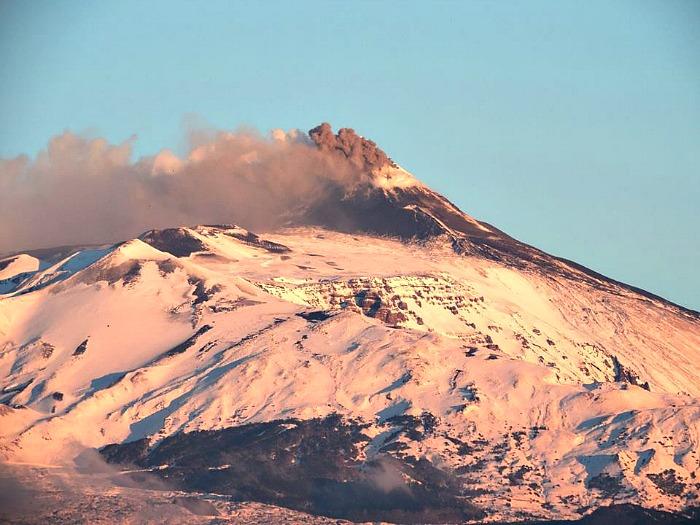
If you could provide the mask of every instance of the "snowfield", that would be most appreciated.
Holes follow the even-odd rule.
[[[674,511],[696,506],[700,488],[700,316],[609,281],[575,278],[581,270],[553,258],[561,272],[524,268],[469,253],[457,254],[450,240],[440,237],[418,243],[311,228],[290,229],[259,237],[237,227],[203,226],[151,232],[117,246],[82,249],[48,265],[24,253],[0,269],[0,426],[3,462],[67,466],[85,449],[139,442],[151,450],[183,434],[283,421],[280,432],[292,432],[299,422],[338,416],[361,429],[364,437],[347,450],[348,461],[369,462],[383,457],[425,459],[465,487],[464,497],[489,520],[575,518],[604,505],[627,503]],[[401,483],[417,488],[421,480],[401,466]],[[223,461],[202,469],[224,475],[230,465]]]

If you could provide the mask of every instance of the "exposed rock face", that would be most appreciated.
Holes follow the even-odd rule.
[[[250,245],[260,247],[272,253],[281,253],[290,252],[289,248],[283,245],[266,240],[251,232],[240,233],[236,232],[226,234],[240,240]]]
[[[472,492],[452,474],[429,461],[387,450],[366,461],[355,459],[357,452],[372,440],[363,432],[368,425],[344,419],[335,414],[322,418],[307,420],[291,419],[248,425],[216,431],[181,434],[167,438],[156,447],[150,447],[146,439],[123,444],[111,444],[102,449],[102,455],[111,463],[134,464],[147,469],[167,465],[152,471],[182,490],[209,491],[231,495],[234,499],[259,501],[328,516],[356,521],[386,521],[402,523],[456,523],[484,517],[485,513],[470,502]],[[420,440],[431,436],[433,419],[429,413],[421,417],[399,416],[385,423],[386,428],[397,436],[406,433]]]
[[[309,131],[309,136],[312,140],[321,150],[337,152],[342,155],[358,168],[369,171],[387,166],[397,167],[395,163],[372,141],[360,136],[352,128],[342,128],[334,135],[330,124],[323,123]]]
[[[168,228],[170,229],[152,230],[142,235],[140,239],[157,249],[171,254],[177,257],[185,257],[190,256],[193,252],[205,251],[205,246],[200,240],[193,236],[186,230],[182,228]]]
[[[85,353],[86,352],[89,340],[85,338],[85,340],[81,342],[77,348],[74,351],[72,355],[75,356],[81,355]]]

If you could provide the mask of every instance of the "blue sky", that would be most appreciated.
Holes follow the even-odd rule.
[[[401,164],[468,212],[524,241],[698,310],[700,305],[700,1],[623,1],[325,2],[29,2],[9,0],[0,5],[0,157],[37,153],[52,136],[67,129],[120,142],[136,134],[136,156],[184,146],[184,125],[193,118],[228,130],[245,124],[264,130],[278,127],[306,129],[322,121],[353,128],[373,139]]]

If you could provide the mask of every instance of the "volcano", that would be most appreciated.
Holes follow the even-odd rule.
[[[346,522],[445,523],[580,520],[586,523],[691,523],[698,518],[700,459],[700,314],[532,247],[467,214],[398,165],[373,142],[346,128],[336,133],[325,123],[308,132],[309,144],[364,173],[352,187],[338,185],[285,218],[286,227],[257,233],[235,225],[203,225],[152,230],[117,244],[60,248],[13,254],[0,261],[0,448],[4,478],[18,481],[34,503],[2,506],[0,517],[9,522],[114,522],[146,516],[168,523],[339,523]]]

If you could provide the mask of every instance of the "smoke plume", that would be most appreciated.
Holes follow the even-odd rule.
[[[181,158],[166,149],[154,156],[132,160],[133,139],[114,146],[103,139],[90,139],[67,132],[53,138],[34,160],[24,156],[0,161],[0,253],[51,246],[113,242],[134,237],[147,229],[208,223],[235,223],[254,230],[265,230],[285,225],[291,216],[327,195],[347,192],[369,180],[368,170],[391,161],[373,144],[345,128],[334,136],[328,124],[313,129],[310,136],[298,131],[285,132],[276,130],[266,137],[252,131],[191,133],[189,153]]]

